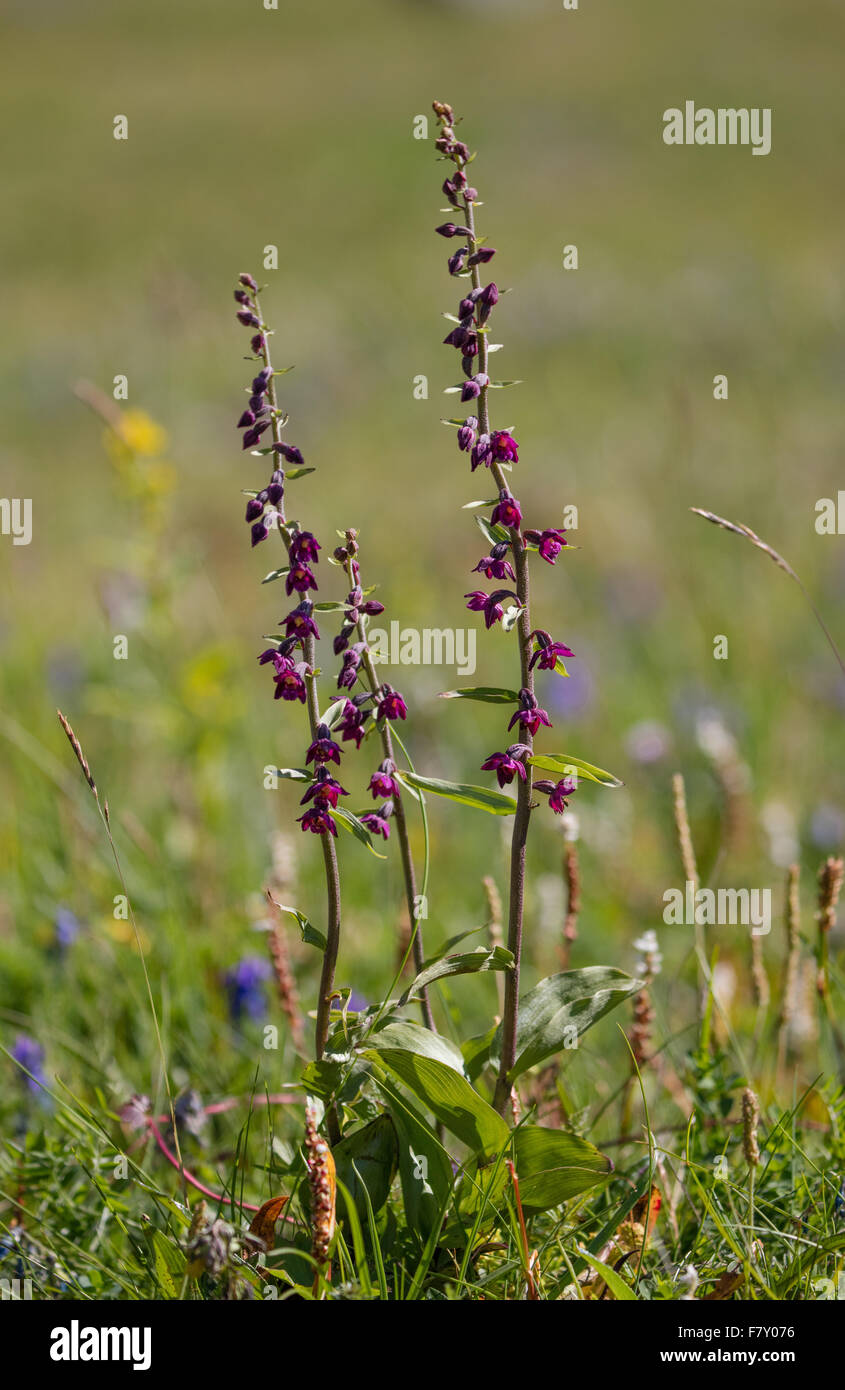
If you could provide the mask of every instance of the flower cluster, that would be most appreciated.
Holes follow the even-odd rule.
[[[462,403],[473,402],[477,413],[449,422],[457,426],[458,450],[469,455],[471,473],[481,466],[489,470],[499,491],[489,518],[480,523],[491,547],[470,572],[483,574],[488,580],[514,583],[515,589],[473,590],[464,595],[469,610],[483,615],[487,630],[501,622],[510,629],[518,619],[523,657],[523,677],[518,708],[510,721],[509,730],[518,725],[523,738],[533,739],[541,726],[552,726],[533,693],[533,669],[555,670],[561,658],[574,656],[570,648],[541,629],[530,631],[527,597],[527,551],[533,550],[552,566],[567,542],[563,528],[523,529],[523,507],[507,485],[505,473],[519,462],[519,443],[509,430],[493,430],[489,423],[488,392],[493,385],[487,371],[489,322],[500,296],[496,282],[482,284],[481,269],[496,254],[475,232],[476,189],[469,185],[466,170],[471,158],[467,145],[456,137],[454,113],[449,105],[435,101],[434,108],[441,129],[435,145],[442,158],[455,166],[441,187],[446,198],[463,220],[443,222],[435,231],[445,238],[466,240],[449,259],[450,274],[470,281],[452,317],[455,325],[443,341],[460,353],[464,379],[460,389]],[[495,772],[501,787],[517,778],[526,783],[526,761],[532,754],[532,744],[520,742],[489,756],[481,769]],[[535,782],[534,788],[547,794],[553,810],[561,813],[574,786],[564,779],[556,783]]]
[[[285,634],[257,657],[260,664],[273,666],[274,698],[308,705],[312,723],[312,737],[306,755],[306,765],[313,765],[313,777],[300,803],[305,809],[298,819],[303,832],[338,835],[333,813],[346,789],[331,775],[329,764],[340,764],[341,750],[325,723],[316,724],[316,693],[309,706],[309,683],[314,681],[314,644],[321,636],[314,616],[315,604],[309,595],[319,590],[314,570],[319,561],[321,545],[313,533],[286,519],[283,506],[285,474],[281,461],[291,465],[289,476],[294,478],[304,461],[301,451],[280,437],[287,418],[277,405],[268,342],[269,331],[261,316],[257,283],[251,275],[241,274],[235,294],[239,322],[256,331],[250,342],[252,351],[262,364],[252,383],[248,406],[238,421],[244,448],[257,444],[267,428],[271,430],[272,444],[257,452],[274,454],[277,465],[267,487],[249,500],[245,519],[251,524],[253,546],[266,538],[272,525],[276,527],[286,548],[288,564],[277,573],[284,576],[285,596],[299,601],[279,622]],[[343,737],[348,721],[342,721]]]
[[[253,546],[266,539],[273,524],[283,517],[281,506],[284,495],[285,473],[280,461],[299,467],[304,462],[301,450],[277,437],[287,419],[276,405],[273,383],[274,374],[269,360],[266,325],[262,322],[258,301],[258,284],[250,274],[242,273],[234,293],[239,323],[255,330],[250,343],[252,356],[262,364],[247,390],[248,402],[237,422],[237,428],[242,431],[242,449],[255,449],[268,429],[273,429],[273,444],[260,451],[275,456],[276,463],[266,487],[250,498],[247,504],[245,519],[250,526]]]
[[[346,700],[338,725],[343,740],[354,740],[358,748],[371,726],[368,722],[372,716],[381,733],[386,756],[370,780],[369,788],[375,800],[382,800],[382,805],[376,810],[365,812],[358,818],[368,831],[387,840],[390,833],[389,821],[395,810],[399,795],[399,784],[395,777],[396,768],[391,756],[392,746],[386,730],[392,721],[407,719],[407,707],[402,695],[386,683],[379,684],[374,675],[366,633],[367,620],[384,612],[384,604],[367,597],[361,585],[357,531],[350,529],[345,532],[344,544],[336,548],[333,554],[334,561],[344,568],[352,587],[347,595],[342,626],[334,641],[335,655],[342,655],[342,666],[337,680],[338,689],[352,691],[365,673],[367,688]],[[350,642],[355,635],[358,642]]]

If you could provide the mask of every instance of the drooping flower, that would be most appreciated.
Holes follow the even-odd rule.
[[[481,465],[489,466],[493,458],[491,439],[490,433],[482,433],[478,437],[476,442],[471,451],[471,472]]]
[[[482,558],[471,572],[482,572],[489,579],[509,579],[515,582],[516,577],[512,564],[505,558],[510,546],[506,543],[500,543],[492,547],[490,554]]]
[[[366,812],[360,818],[361,822],[371,833],[379,835],[386,841],[390,834],[389,817],[392,813],[392,803],[387,802],[377,811]]]
[[[290,550],[291,563],[304,565],[317,562],[321,547],[310,531],[296,532],[291,541]]]
[[[467,266],[472,266],[478,264],[487,264],[495,256],[496,252],[495,248],[485,246],[480,248],[473,254],[468,257]]]
[[[489,376],[484,372],[476,374],[464,382],[461,393],[461,402],[464,403],[478,398],[485,387],[489,385]]]
[[[313,605],[310,600],[303,599],[298,606],[289,613],[279,625],[284,625],[286,636],[295,636],[302,639],[309,635],[319,640],[319,633],[316,623],[312,617]]]
[[[269,420],[259,421],[245,431],[242,437],[242,449],[245,450],[253,447],[259,443],[261,435],[269,426]]]
[[[340,765],[341,750],[338,744],[332,739],[330,730],[326,724],[320,724],[316,731],[316,736],[309,746],[306,756],[306,764],[313,760],[316,764],[332,762]]]
[[[505,589],[497,589],[488,595],[482,591],[473,591],[464,595],[469,601],[466,606],[471,611],[484,613],[486,628],[490,628],[498,621],[502,619],[504,611],[500,600],[505,597],[518,598],[513,591]]]
[[[274,698],[306,703],[307,694],[306,690],[305,679],[309,669],[305,662],[301,662],[289,668],[278,672],[274,678],[276,688]]]
[[[482,324],[485,323],[493,307],[498,303],[499,297],[499,293],[498,288],[495,282],[490,282],[487,286],[482,289],[478,297],[479,311],[479,317]]]
[[[565,530],[558,528],[548,528],[542,531],[534,530],[525,530],[524,537],[527,542],[537,546],[540,555],[548,563],[553,565],[562,548],[568,544],[565,538]]]
[[[555,814],[563,814],[569,804],[566,798],[572,795],[577,789],[577,782],[574,776],[566,776],[556,782],[549,779],[542,779],[533,783],[533,789],[548,796],[549,806]]]
[[[407,707],[404,700],[400,694],[393,690],[391,686],[384,684],[381,689],[381,694],[378,701],[376,718],[391,721],[398,719],[406,720],[407,712]]]
[[[491,516],[491,524],[495,526],[500,524],[510,529],[518,529],[522,520],[522,515],[519,503],[506,489],[501,489],[499,496],[499,500]]]
[[[466,420],[457,430],[457,440],[459,448],[462,452],[469,452],[472,448],[476,439],[476,431],[478,423],[476,417],[470,416]]]
[[[272,662],[277,675],[281,674],[287,670],[291,669],[294,664],[282,646],[265,649],[258,657],[259,664],[264,665]]]
[[[553,727],[545,710],[539,707],[536,698],[527,688],[523,688],[520,692],[520,709],[515,712],[508,725],[509,730],[517,723],[530,732],[532,736],[536,735],[540,726]]]
[[[304,463],[304,458],[298,447],[290,445],[282,441],[278,441],[271,446],[273,451],[281,455],[289,463],[300,466]]]
[[[543,630],[537,629],[529,635],[537,640],[537,647],[528,665],[531,670],[537,665],[544,670],[554,670],[558,659],[573,658],[575,653],[564,644],[553,641],[548,633]]]
[[[364,643],[358,643],[345,651],[341,670],[338,676],[337,685],[339,689],[352,689],[358,680],[358,673],[364,648]]]
[[[399,794],[399,785],[393,774],[395,773],[395,763],[387,757],[382,762],[376,772],[372,774],[368,787],[372,793],[374,800],[381,798],[393,798]]]
[[[331,833],[334,837],[338,836],[336,824],[326,806],[310,806],[303,816],[297,818],[303,832],[309,831],[315,834]]]
[[[517,743],[512,745],[504,752],[498,752],[491,755],[481,766],[481,770],[490,771],[495,771],[500,788],[512,782],[515,775],[519,776],[523,782],[526,778],[526,770],[523,759],[528,749],[527,745]]]
[[[343,741],[354,740],[358,749],[366,733],[366,726],[367,712],[362,711],[352,700],[348,699],[337,725]]]
[[[325,766],[320,766],[317,770],[314,781],[301,799],[300,804],[305,805],[312,801],[318,806],[336,808],[341,795],[349,795],[337,780],[332,777]]]
[[[491,436],[494,457],[497,462],[518,462],[518,447],[517,442],[507,431],[495,431]]]
[[[311,570],[306,564],[296,562],[291,558],[291,564],[285,580],[286,595],[290,596],[294,592],[305,593],[310,589],[317,590],[318,586],[315,578]]]

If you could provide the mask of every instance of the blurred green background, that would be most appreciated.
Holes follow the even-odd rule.
[[[264,952],[255,932],[277,830],[291,826],[295,797],[262,788],[263,766],[301,762],[301,712],[275,703],[255,656],[287,607],[275,586],[260,587],[270,546],[250,552],[240,489],[264,483],[264,463],[241,454],[234,422],[241,407],[246,337],[233,318],[232,285],[242,269],[263,279],[277,365],[297,364],[281,386],[292,438],[319,471],[296,485],[295,511],[322,539],[351,524],[361,530],[363,574],[402,625],[470,627],[462,596],[484,545],[464,502],[485,494],[438,418],[454,412],[455,358],[440,344],[457,297],[438,237],[443,169],[412,125],[437,96],[463,112],[499,287],[496,372],[525,383],[495,399],[498,426],[513,425],[522,454],[513,485],[532,524],[557,525],[564,504],[578,505],[577,549],[534,579],[534,620],[575,648],[570,681],[542,687],[555,726],[544,747],[583,756],[623,776],[624,791],[578,791],[584,902],[573,963],[633,966],[636,934],[660,923],[663,890],[680,881],[671,821],[671,772],[684,770],[701,866],[729,884],[781,887],[785,864],[800,856],[807,900],[819,860],[845,841],[843,682],[798,590],[757,551],[689,514],[696,505],[748,523],[789,558],[840,638],[845,569],[841,539],[814,533],[814,503],[842,487],[843,367],[841,5],[768,0],[702,5],[585,0],[575,13],[554,2],[287,4],[266,12],[259,0],[100,3],[4,0],[3,173],[2,491],[34,500],[31,546],[3,542],[0,984],[4,1041],[22,1029],[39,1037],[63,1076],[114,1068],[116,1090],[149,1087],[152,1050],[134,947],[110,912],[118,885],[54,711],[68,713],[108,800],[156,984],[164,989],[168,1044],[182,1080],[223,1085],[256,1059],[255,1039],[229,1026],[220,978],[241,956]],[[429,947],[486,919],[481,875],[507,876],[500,822],[446,803],[434,807]],[[401,909],[401,879],[392,841],[382,865],[349,838],[341,844],[347,923],[338,981],[377,999],[390,981]],[[496,708],[438,702],[455,672],[401,667],[393,676],[412,708],[406,735],[421,771],[480,781],[479,762],[504,741]],[[772,107],[773,153],[756,159],[748,148],[666,148],[661,113],[689,98],[701,105]],[[558,966],[561,828],[545,815],[533,831],[527,981]],[[82,379],[109,393],[116,373],[129,377],[129,408],[153,419],[169,440],[128,467],[73,389]],[[293,829],[292,896],[320,925],[320,849]],[[497,1003],[493,979],[454,982],[449,997],[458,1033],[478,1032]],[[504,637],[478,629],[478,683],[512,683],[512,648]],[[724,928],[719,947],[735,968],[737,1001],[749,998],[746,939]],[[662,1005],[667,1034],[695,1015],[689,984]],[[83,929],[70,951],[52,951],[57,911],[75,912]],[[314,1001],[314,954],[291,938],[306,1007]],[[689,954],[688,933],[667,928],[661,939],[673,972]],[[581,1078],[601,1085],[606,1061],[594,1045]],[[371,769],[363,756],[347,773],[359,793]],[[764,947],[773,975],[782,951],[777,928]],[[277,243],[280,269],[262,273],[262,249]],[[581,268],[563,271],[562,247],[577,243]],[[112,659],[114,634],[129,635],[129,660]],[[712,399],[715,374],[729,375],[729,401]],[[279,1080],[279,1055],[258,1052],[260,1067]],[[114,115],[128,116],[129,140],[113,140]],[[728,636],[729,660],[713,660],[715,635]],[[416,375],[429,377],[429,400],[413,399]]]

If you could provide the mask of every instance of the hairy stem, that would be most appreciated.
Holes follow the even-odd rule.
[[[511,850],[508,932],[508,947],[514,958],[513,969],[506,973],[505,980],[501,1058],[493,1105],[503,1115],[512,1091],[509,1075],[515,1061],[520,971],[523,929],[526,848],[531,812],[531,772],[524,781],[518,780]],[[518,528],[512,528],[510,534],[520,612],[516,626],[520,657],[521,686],[533,695],[534,687],[533,673],[530,668],[531,631],[528,553]],[[471,255],[478,250],[473,203],[464,196],[462,203]],[[490,433],[488,388],[485,384],[478,398],[479,433]],[[479,371],[486,375],[488,371],[487,333],[483,331],[479,333]],[[493,461],[490,470],[500,491],[509,487],[501,464]],[[476,264],[471,267],[473,288],[481,289],[480,266]],[[529,748],[533,748],[533,738],[526,728],[519,737]]]
[[[412,934],[413,959],[418,973],[423,969],[424,952],[421,922],[418,916],[416,878],[403,802],[400,796],[395,796],[393,813],[400,850],[408,911]],[[359,640],[363,645],[362,659],[373,696],[378,696],[381,687],[367,639],[363,616],[358,616],[357,629]],[[393,744],[388,719],[381,720],[379,731],[382,747],[385,757],[395,762]],[[427,988],[421,991],[419,999],[424,1024],[433,1032],[437,1031],[434,1020]],[[357,581],[353,573],[351,559],[347,563],[347,574],[352,590],[356,587]]]
[[[320,835],[323,851],[327,897],[327,918],[326,947],[323,955],[315,1034],[315,1052],[318,1061],[324,1055],[327,1040],[341,925],[341,900],[339,870],[333,837],[327,833]],[[311,673],[306,679],[307,707],[312,740],[315,738],[320,720],[317,679],[314,673],[315,659],[315,644],[313,635],[309,634],[303,644],[304,659]],[[272,409],[272,431],[274,442],[282,443],[281,423],[279,418],[274,379],[271,375],[267,391]],[[263,344],[261,355],[266,368],[272,372],[267,330],[256,293],[254,299],[256,316],[260,319]],[[289,554],[290,542],[284,520],[284,513],[280,508],[277,527]],[[333,1144],[339,1136],[336,1115],[332,1110],[329,1114],[329,1129]]]

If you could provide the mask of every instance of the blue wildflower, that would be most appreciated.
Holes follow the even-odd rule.
[[[37,1096],[43,1104],[50,1105],[50,1098],[46,1090],[47,1080],[44,1070],[45,1053],[43,1047],[36,1041],[23,1034],[18,1034],[10,1055],[25,1071],[18,1074],[32,1096]]]
[[[264,1017],[266,1010],[266,995],[264,987],[272,972],[269,963],[260,957],[250,956],[242,958],[238,964],[226,973],[224,982],[227,994],[230,1017],[234,1024],[240,1023],[244,1017],[256,1020]]]
[[[80,922],[73,912],[64,907],[60,907],[57,911],[54,922],[55,944],[60,950],[65,950],[72,945],[77,938],[81,929]]]

